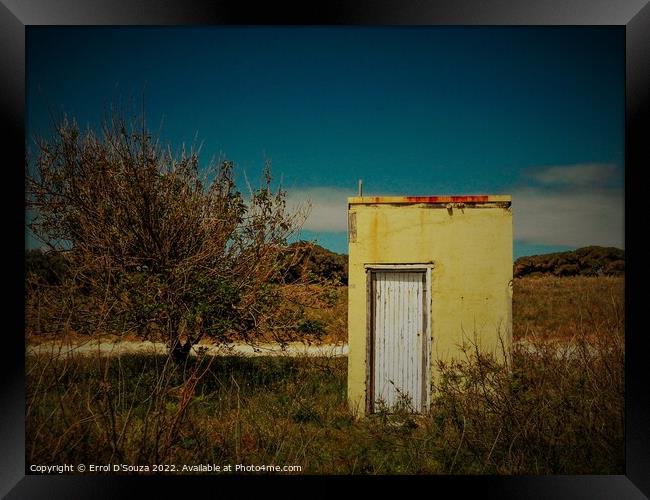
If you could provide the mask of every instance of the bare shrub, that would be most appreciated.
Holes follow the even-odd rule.
[[[56,126],[52,138],[36,140],[37,153],[33,162],[28,164],[27,203],[32,215],[29,226],[45,245],[63,256],[70,271],[59,285],[36,297],[36,282],[28,288],[28,304],[39,316],[45,307],[47,318],[30,316],[28,326],[36,319],[38,330],[65,330],[92,334],[104,330],[166,340],[175,359],[183,362],[192,347],[204,337],[219,343],[234,339],[253,341],[264,332],[272,332],[272,337],[283,341],[307,332],[297,330],[304,308],[286,307],[287,299],[297,302],[314,298],[303,289],[310,282],[303,275],[288,281],[287,270],[298,255],[287,248],[287,238],[296,232],[307,214],[307,207],[292,212],[285,207],[285,191],[273,188],[269,163],[265,167],[261,185],[244,194],[235,185],[233,163],[227,160],[200,167],[198,148],[182,149],[176,154],[150,135],[143,119],[128,121],[116,111],[102,123],[101,132],[81,132],[75,122],[64,118]]]
[[[590,336],[578,334],[569,344],[554,344],[535,338],[524,344],[516,344],[510,362],[497,362],[494,357],[477,351],[470,346],[465,347],[466,359],[439,364],[442,375],[436,391],[434,410],[436,428],[448,443],[442,456],[448,472],[476,473],[545,474],[622,473],[624,456],[624,342],[621,334]]]

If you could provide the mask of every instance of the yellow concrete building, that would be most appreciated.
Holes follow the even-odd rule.
[[[460,345],[467,341],[476,342],[481,350],[495,353],[499,358],[510,347],[512,336],[512,225],[511,196],[493,196],[359,197],[348,198],[349,274],[348,322],[348,397],[352,410],[358,414],[375,412],[380,406],[393,407],[399,403],[408,404],[414,412],[427,412],[437,377],[437,360],[448,360],[460,354]]]

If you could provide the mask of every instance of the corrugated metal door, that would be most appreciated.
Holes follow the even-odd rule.
[[[424,412],[426,403],[426,385],[427,375],[424,369],[427,349],[425,321],[427,315],[424,307],[426,275],[423,271],[373,271],[372,276],[372,298],[373,346],[372,361],[373,377],[372,381],[373,411],[382,403],[392,409],[398,402],[407,403],[414,412]]]

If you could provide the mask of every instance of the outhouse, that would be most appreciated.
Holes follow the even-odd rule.
[[[348,304],[348,397],[351,408],[357,414],[376,412],[380,408],[393,408],[399,402],[408,404],[413,412],[426,413],[429,409],[433,389],[438,378],[438,360],[448,361],[461,355],[461,345],[469,345],[500,358],[506,354],[512,338],[512,274],[513,270],[511,197],[503,195],[482,195],[478,196],[363,196],[348,198],[349,275]]]

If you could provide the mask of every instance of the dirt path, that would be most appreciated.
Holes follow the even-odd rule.
[[[53,341],[36,344],[28,344],[26,348],[27,354],[46,354],[56,357],[62,357],[68,355],[87,355],[117,356],[136,353],[147,354],[167,354],[167,348],[164,343],[158,342],[126,340],[122,341],[97,340],[67,342]],[[197,354],[197,349],[205,349],[206,354],[216,356],[241,355],[246,356],[280,356],[297,357],[302,356],[325,357],[339,357],[348,355],[348,344],[331,344],[309,345],[298,342],[287,344],[284,349],[278,344],[261,344],[254,346],[245,343],[222,345],[203,345],[195,346],[192,351],[193,356]],[[579,352],[576,345],[569,344],[556,346],[553,350],[555,357],[581,357],[585,352]],[[519,347],[532,354],[542,354],[539,348],[525,340],[515,342]],[[597,349],[588,346],[586,353],[593,356],[597,354]]]
[[[27,354],[47,354],[57,357],[69,355],[91,355],[116,356],[135,353],[150,354],[167,354],[167,348],[163,342],[135,341],[103,342],[94,340],[80,343],[65,343],[52,341],[34,345],[28,344],[26,348]],[[198,349],[205,349],[207,355],[224,356],[233,355],[256,356],[310,356],[333,357],[348,356],[348,344],[307,345],[302,343],[289,343],[284,350],[279,344],[260,344],[254,347],[247,344],[233,344],[217,346],[205,345],[198,345]],[[197,355],[196,347],[192,349],[192,354]]]

